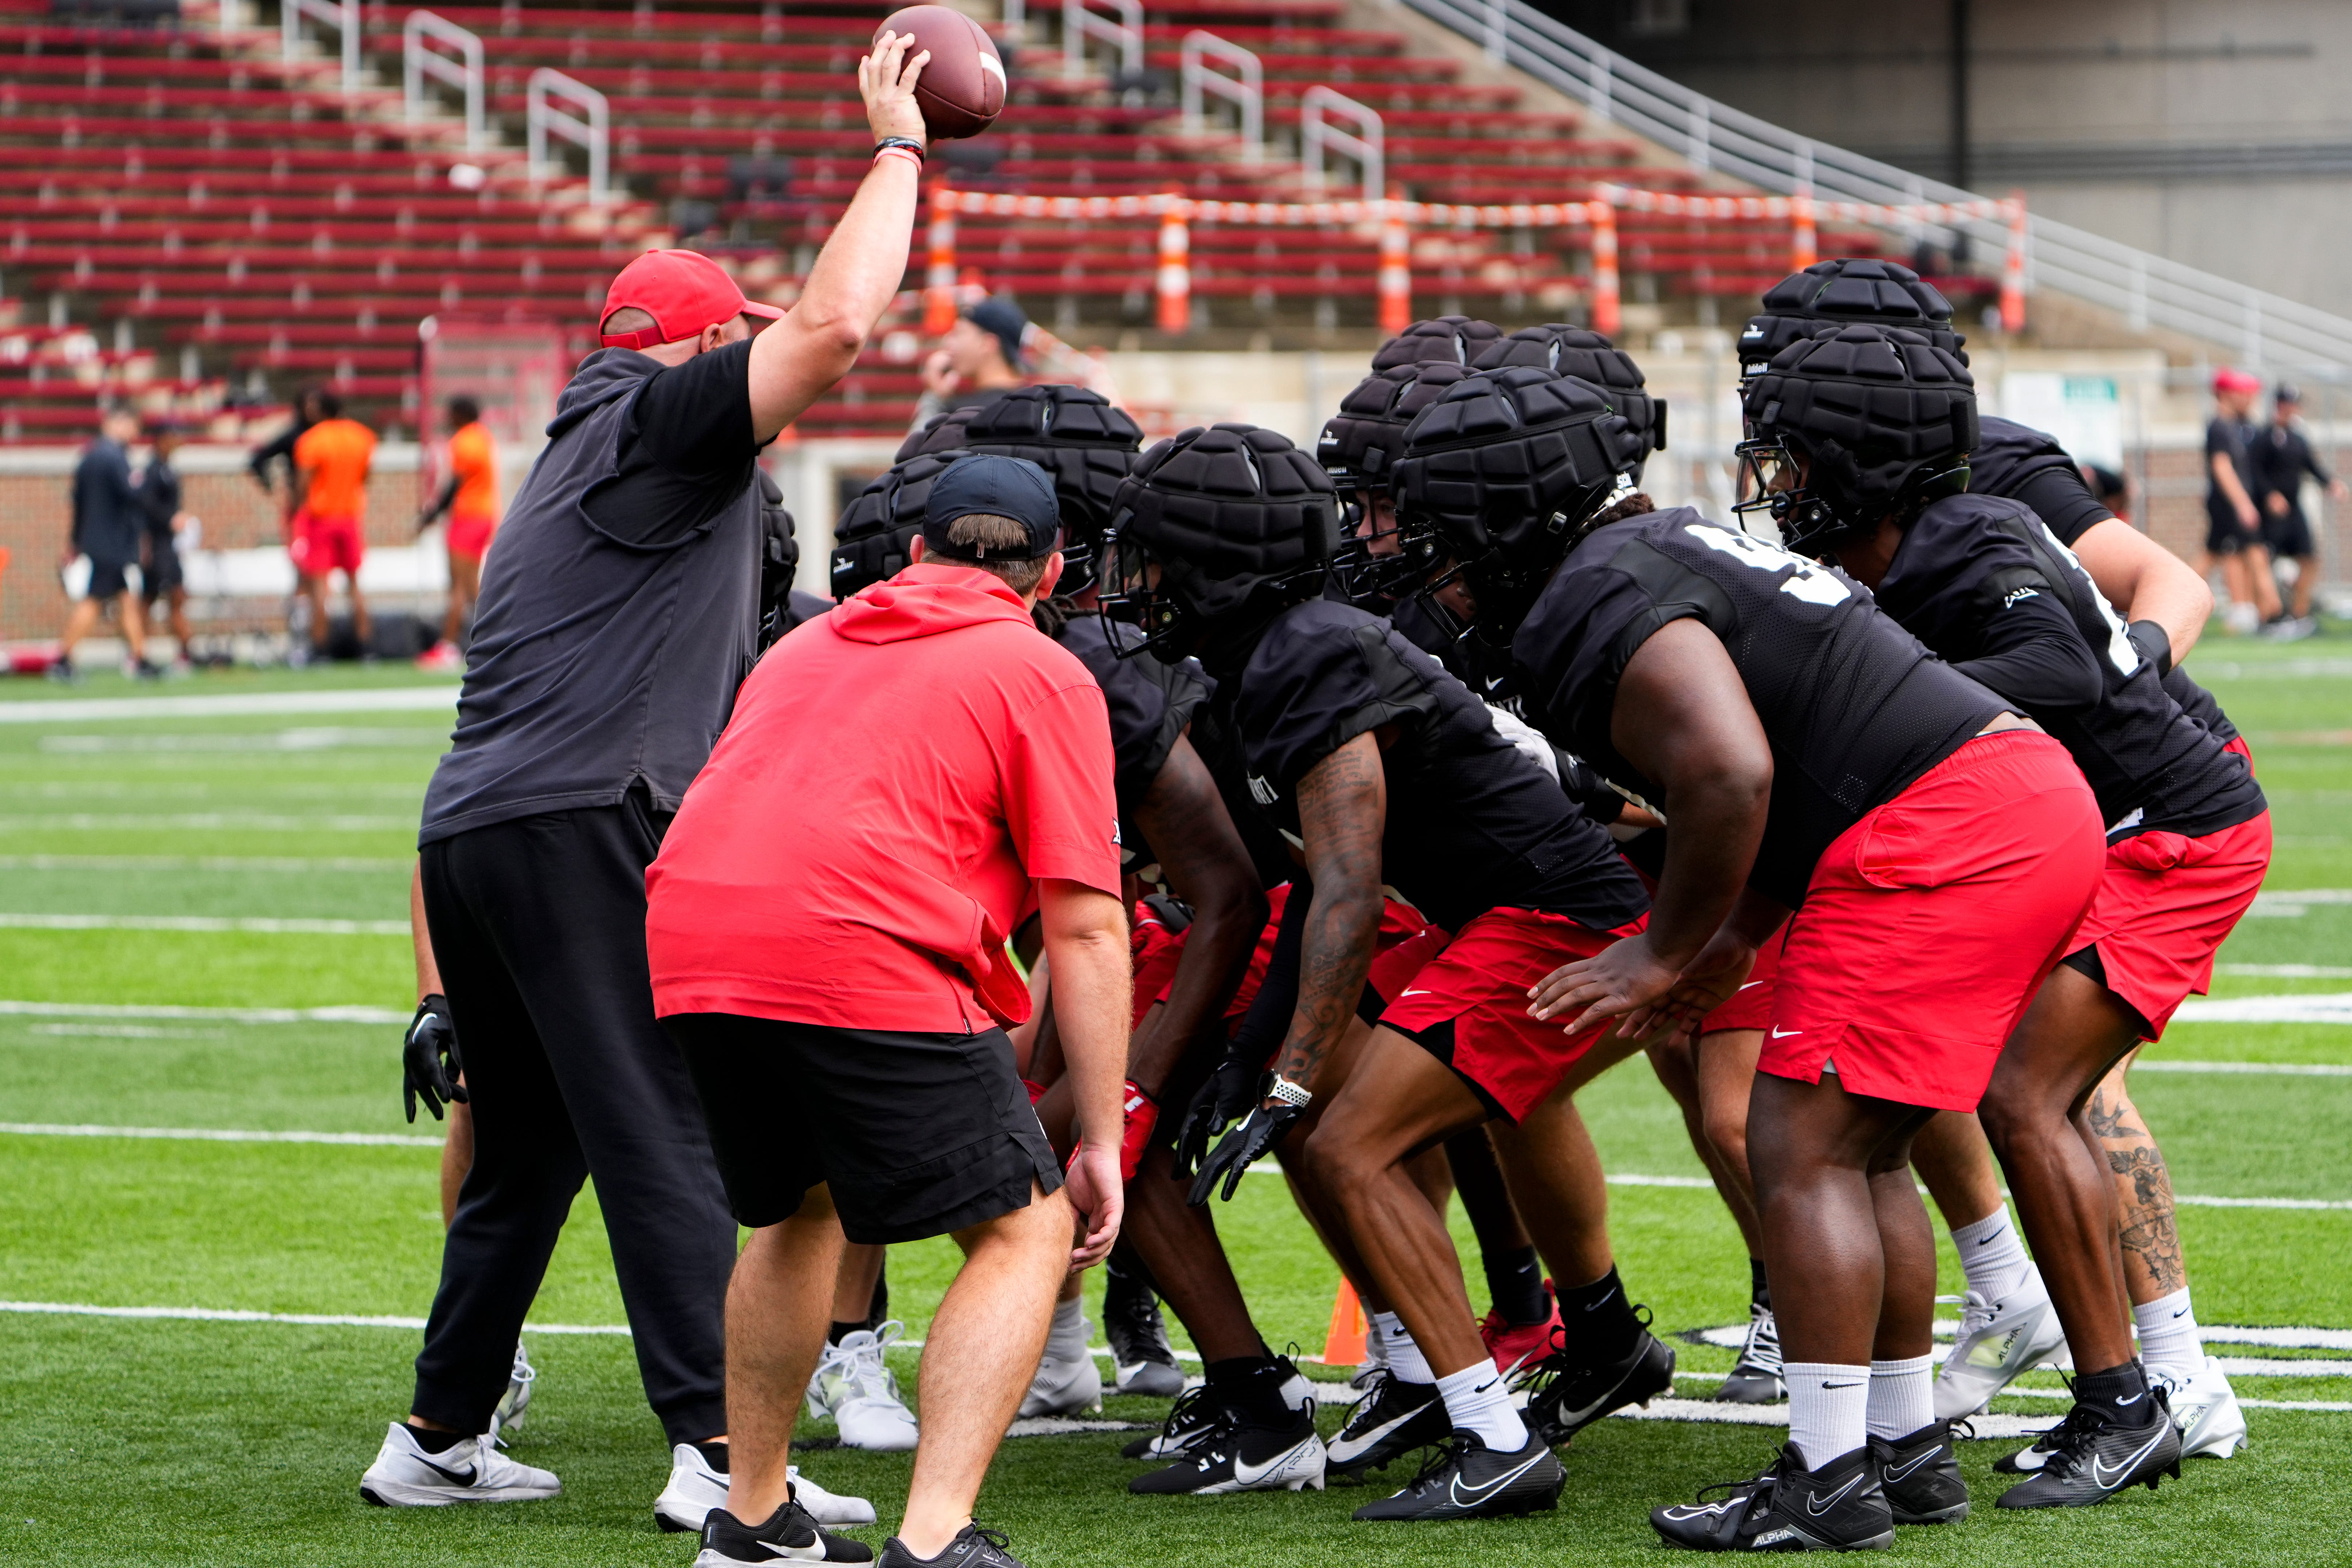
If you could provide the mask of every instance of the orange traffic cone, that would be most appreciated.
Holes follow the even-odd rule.
[[[1363,1363],[1366,1352],[1367,1320],[1353,1286],[1343,1277],[1336,1296],[1321,1361],[1327,1365],[1356,1366]]]

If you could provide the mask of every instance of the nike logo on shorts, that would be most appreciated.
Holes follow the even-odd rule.
[[[1771,1037],[1775,1038],[1790,1037],[1803,1033],[1805,1031],[1792,1030],[1783,1030],[1774,1026],[1771,1031]]]
[[[1431,994],[1426,988],[1409,988],[1400,993],[1400,998],[1421,994]]]

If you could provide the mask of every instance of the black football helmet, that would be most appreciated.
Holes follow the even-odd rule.
[[[931,482],[953,461],[971,454],[953,448],[908,458],[877,478],[845,507],[836,521],[831,562],[830,591],[836,601],[845,600],[868,586],[895,575],[909,563],[909,545],[923,525]]]
[[[1502,329],[1494,323],[1456,314],[1418,321],[1384,343],[1374,354],[1370,369],[1376,374],[1411,364],[1433,361],[1468,367],[1486,346],[1502,338]]]
[[[1786,348],[1834,324],[1857,323],[1912,330],[1966,365],[1965,339],[1952,329],[1954,308],[1942,294],[1906,266],[1875,258],[1842,258],[1824,260],[1780,280],[1761,297],[1761,311],[1746,323],[1738,344],[1744,379],[1760,373]]]

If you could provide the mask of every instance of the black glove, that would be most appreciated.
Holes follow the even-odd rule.
[[[1195,1206],[1206,1204],[1221,1175],[1223,1179],[1223,1199],[1230,1203],[1248,1165],[1276,1149],[1304,1113],[1302,1107],[1280,1103],[1270,1109],[1261,1105],[1226,1135],[1202,1168],[1187,1200]]]
[[[407,1121],[415,1122],[420,1095],[436,1120],[442,1120],[444,1102],[466,1103],[469,1098],[467,1088],[456,1081],[463,1070],[457,1035],[450,1018],[448,1000],[437,992],[423,998],[404,1037],[403,1051],[404,1082]]]
[[[1244,1114],[1259,1097],[1263,1072],[1253,1060],[1228,1053],[1197,1091],[1188,1110],[1178,1137],[1174,1171],[1181,1175],[1193,1175],[1209,1152],[1212,1141],[1229,1123]]]

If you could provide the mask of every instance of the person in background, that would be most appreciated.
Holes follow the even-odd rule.
[[[320,419],[295,442],[293,457],[304,524],[289,547],[310,600],[310,653],[314,658],[325,658],[329,641],[328,596],[331,574],[341,570],[348,580],[354,635],[362,651],[370,645],[370,620],[358,579],[363,556],[366,489],[378,437],[367,426],[343,416],[340,396],[323,389],[311,397]]]
[[[116,408],[102,415],[100,436],[87,447],[75,470],[71,490],[72,525],[63,564],[71,574],[87,560],[89,574],[86,588],[72,607],[58,656],[47,668],[51,678],[68,682],[76,679],[72,659],[73,647],[94,628],[108,600],[115,601],[128,650],[124,673],[144,679],[156,674],[144,661],[144,634],[138,599],[128,580],[139,559],[142,512],[131,481],[127,448],[139,437],[139,418],[127,409]]]
[[[2254,468],[2261,495],[2263,537],[2272,561],[2293,560],[2296,564],[2290,611],[2272,624],[2269,634],[2286,641],[2311,636],[2319,628],[2311,609],[2319,573],[2314,531],[2301,506],[2301,487],[2306,475],[2325,487],[2330,498],[2341,502],[2347,498],[2347,485],[2319,463],[2300,427],[2301,395],[2297,387],[2283,383],[2274,391],[2273,421],[2254,442]]]
[[[460,395],[448,399],[446,412],[451,433],[448,445],[448,475],[439,494],[417,520],[420,533],[446,511],[450,518],[445,540],[449,573],[448,603],[439,640],[416,661],[423,669],[455,669],[463,668],[459,639],[478,597],[482,562],[498,522],[499,491],[495,439],[481,420],[479,404],[470,396]]]
[[[938,350],[926,358],[920,370],[924,387],[909,431],[924,430],[951,410],[987,401],[1004,391],[1025,384],[1024,340],[1030,323],[1010,297],[993,294],[965,307]]]
[[[295,548],[308,519],[301,509],[300,491],[294,457],[294,445],[321,416],[316,405],[318,388],[306,386],[298,391],[291,404],[289,423],[276,437],[255,447],[248,455],[247,468],[261,489],[279,500],[282,540],[294,561],[298,580],[295,599],[307,602],[310,592],[300,563],[301,552]],[[292,619],[292,604],[289,600],[287,629],[290,645],[296,631]],[[278,489],[274,478],[282,466],[286,479],[282,491]]]
[[[182,431],[165,425],[154,433],[151,458],[137,476],[135,492],[144,525],[147,548],[142,575],[147,625],[152,626],[157,604],[163,604],[177,647],[173,668],[176,674],[192,669],[191,634],[186,607],[187,594],[179,550],[182,532],[194,527],[195,521],[184,510],[182,483],[170,460],[184,438]]]
[[[2249,419],[2261,386],[2257,379],[2242,371],[2225,369],[2215,374],[2212,385],[2218,410],[2206,433],[2208,535],[2200,570],[2209,576],[2216,561],[2221,564],[2231,602],[2225,619],[2232,631],[2244,636],[2280,614],[2277,589],[2271,574],[2256,497],[2261,488],[2254,467],[2254,452],[2261,435]]]

